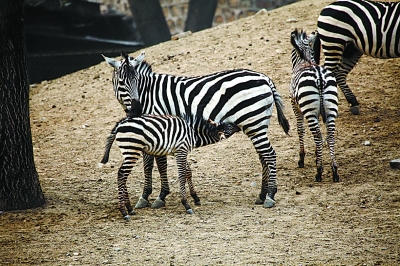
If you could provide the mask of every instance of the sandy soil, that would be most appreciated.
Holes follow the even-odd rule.
[[[261,184],[261,167],[251,142],[241,132],[224,142],[195,150],[190,156],[195,184],[203,206],[194,206],[195,215],[186,215],[180,201],[176,167],[173,158],[169,158],[169,174],[172,193],[167,197],[167,206],[161,209],[140,209],[130,222],[123,221],[116,207],[117,201],[116,177],[121,158],[118,148],[112,147],[111,164],[101,169],[96,166],[102,156],[105,140],[114,124],[124,114],[113,94],[111,82],[112,70],[105,62],[61,78],[32,86],[31,95],[31,116],[36,166],[47,202],[45,208],[0,214],[0,264],[61,265],[249,265],[391,265],[400,264],[400,170],[390,168],[389,161],[400,157],[400,60],[380,60],[364,57],[347,79],[361,105],[361,116],[352,116],[341,93],[340,116],[337,122],[337,156],[341,183],[332,183],[328,149],[323,150],[325,170],[322,183],[315,183],[314,148],[311,134],[307,132],[307,147],[306,168],[297,168],[298,140],[295,128],[295,121],[288,96],[288,89],[291,72],[289,35],[294,28],[301,27],[309,32],[315,29],[318,13],[329,1],[304,0],[298,3],[197,33],[182,39],[161,44],[146,49],[146,57],[156,72],[180,75],[199,75],[234,68],[247,68],[265,73],[273,79],[287,106],[286,113],[291,125],[291,136],[286,136],[277,123],[276,112],[272,119],[269,136],[278,156],[278,190],[276,207],[269,209],[254,205]],[[144,179],[141,161],[132,173],[128,184],[132,201],[136,202],[141,193]],[[153,200],[158,195],[160,184],[155,170]],[[369,140],[370,146],[362,145]]]

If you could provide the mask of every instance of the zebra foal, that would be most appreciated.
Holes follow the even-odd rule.
[[[305,132],[304,123],[304,118],[307,119],[309,128],[313,135],[316,146],[316,164],[317,168],[316,181],[321,182],[323,169],[322,162],[322,149],[323,143],[322,136],[319,124],[319,117],[322,116],[323,121],[326,125],[328,138],[327,140],[330,151],[330,155],[332,160],[331,164],[334,182],[338,182],[339,178],[335,156],[334,147],[335,141],[334,137],[335,131],[335,120],[338,115],[338,99],[337,88],[335,78],[333,73],[324,67],[318,65],[319,59],[315,60],[319,55],[320,44],[318,40],[317,33],[313,33],[307,36],[305,32],[296,30],[291,33],[291,43],[293,47],[291,54],[291,61],[293,71],[290,86],[291,104],[297,120],[297,130],[300,142],[300,146],[298,166],[303,169],[305,156],[304,141],[304,136]]]
[[[185,119],[181,117],[168,115],[161,116],[157,115],[145,115],[141,114],[141,104],[137,101],[132,99],[132,107],[127,112],[127,117],[121,120],[115,125],[106,141],[105,152],[101,164],[104,164],[108,162],[110,150],[115,139],[124,159],[118,171],[118,208],[125,220],[130,220],[129,214],[135,214],[130,202],[126,184],[128,176],[136,162],[142,153],[150,154],[154,156],[158,156],[175,155],[178,169],[182,202],[188,214],[192,214],[193,211],[187,200],[185,184],[188,182],[190,193],[194,200],[196,205],[200,205],[200,201],[194,188],[192,182],[192,173],[187,160],[188,153],[195,147],[198,136],[191,126],[191,119]],[[218,125],[211,120],[207,121],[203,120],[200,124],[204,133],[215,142],[228,137],[239,131],[239,128],[229,123],[222,123]]]
[[[114,68],[113,79],[113,86],[115,95],[125,110],[129,109],[129,105],[132,99],[138,99],[143,107],[143,112],[148,114],[171,115],[184,115],[195,121],[193,127],[198,135],[197,147],[203,146],[213,143],[202,130],[198,122],[209,118],[218,123],[223,121],[239,128],[250,138],[258,154],[262,169],[262,180],[261,191],[255,203],[268,208],[273,207],[275,203],[274,197],[277,191],[276,178],[276,154],[268,138],[268,129],[274,105],[276,106],[278,121],[287,134],[289,130],[289,124],[283,112],[284,107],[281,97],[277,91],[272,80],[262,73],[244,69],[237,69],[218,72],[202,76],[186,77],[155,73],[149,64],[143,60],[144,53],[133,59],[127,55],[120,61],[105,57],[106,62]],[[151,175],[154,159],[151,155],[144,154],[145,184],[141,198],[135,207],[140,208],[148,205],[148,198],[152,191],[152,179]],[[151,205],[157,208],[165,205],[165,198],[169,193],[169,188],[166,170],[166,156],[161,156],[155,157],[160,172],[162,185],[158,199]]]
[[[358,115],[360,111],[358,101],[346,83],[346,78],[348,74],[354,67],[364,53],[365,54],[377,58],[396,58],[400,57],[400,2],[376,2],[364,0],[339,0],[323,8],[318,18],[317,29],[325,57],[325,61],[324,66],[334,73],[338,84],[344,94],[347,101],[351,106],[350,111],[354,114]]]

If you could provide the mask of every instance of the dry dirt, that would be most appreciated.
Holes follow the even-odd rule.
[[[247,68],[265,73],[273,79],[286,104],[286,113],[291,125],[291,136],[286,136],[277,123],[276,114],[272,119],[269,136],[278,156],[278,188],[276,207],[269,209],[254,205],[261,184],[261,169],[256,152],[245,135],[240,133],[221,143],[197,149],[191,153],[194,182],[203,205],[194,207],[195,215],[186,215],[180,201],[176,167],[173,158],[169,158],[169,174],[172,193],[167,198],[167,206],[161,209],[140,209],[130,222],[124,221],[116,207],[117,199],[116,175],[121,158],[118,148],[112,147],[111,164],[101,169],[96,166],[102,156],[105,140],[114,124],[124,114],[113,94],[111,82],[112,68],[103,63],[61,78],[32,86],[30,106],[36,166],[47,202],[45,207],[33,210],[0,214],[0,264],[61,265],[250,265],[400,265],[400,170],[390,168],[389,161],[400,157],[400,59],[381,60],[364,57],[347,78],[361,105],[361,116],[351,115],[342,93],[340,104],[340,116],[337,122],[336,150],[341,183],[332,183],[328,148],[323,149],[325,170],[322,183],[315,183],[314,146],[311,134],[307,131],[308,154],[304,170],[297,168],[298,141],[293,114],[288,96],[288,86],[291,73],[289,35],[296,26],[310,31],[315,30],[318,13],[329,1],[305,0],[273,11],[200,32],[179,40],[146,48],[146,58],[156,72],[180,75],[199,75],[234,68]],[[132,201],[136,202],[141,193],[144,179],[141,161],[132,173],[128,185]],[[158,195],[160,185],[158,175],[154,170],[154,190],[151,201]],[[370,141],[370,146],[362,145],[366,141]]]

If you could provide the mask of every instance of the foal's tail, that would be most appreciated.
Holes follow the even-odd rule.
[[[110,134],[107,138],[105,147],[105,151],[103,157],[103,158],[100,163],[101,164],[105,164],[108,162],[109,158],[109,156],[110,150],[114,141],[116,137],[117,131],[117,127],[119,124],[118,122]]]

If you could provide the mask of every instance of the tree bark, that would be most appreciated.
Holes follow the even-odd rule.
[[[137,24],[137,26],[143,40],[145,46],[149,46],[157,44],[171,39],[170,32],[163,13],[160,4],[159,0],[129,0],[129,2],[132,12],[134,18]]]
[[[190,0],[189,5],[188,15],[185,24],[185,31],[197,32],[212,27],[212,24],[217,5],[218,0]]]
[[[0,0],[0,7],[0,121],[0,211],[21,210],[38,207],[45,204],[45,199],[39,181],[34,162],[29,111],[29,86],[26,65],[26,48],[23,17],[23,0]]]

